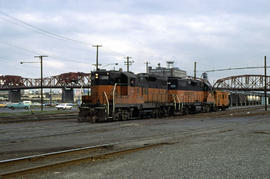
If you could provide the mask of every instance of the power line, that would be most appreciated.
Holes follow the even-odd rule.
[[[3,17],[3,16],[1,17],[0,15],[0,19],[7,21],[20,27],[22,27],[33,31],[37,33],[41,33],[41,34],[46,36],[52,38],[60,40],[64,40],[62,38],[58,38],[54,36],[44,33],[38,30],[34,29],[33,28],[28,26],[24,24],[22,24],[22,22],[16,20],[11,18],[12,17],[6,17],[8,16]],[[1,11],[0,13],[1,15]]]
[[[220,69],[212,70],[203,71],[207,73],[210,72],[225,71],[235,70],[248,69],[255,69],[264,68],[264,67],[260,67],[256,66],[258,67],[243,67],[229,68]],[[265,67],[267,68],[270,68],[270,66]]]
[[[211,65],[202,63],[200,62],[196,62],[201,66],[202,65],[207,67],[210,68],[214,69],[215,67]]]
[[[38,54],[42,54],[43,53],[32,50],[28,49],[12,44],[4,42],[1,42],[0,40],[0,43],[11,47],[26,51],[29,53],[36,55]],[[63,59],[62,56],[52,55],[49,56],[60,60],[61,62],[61,59],[65,61],[65,62],[80,63],[88,64],[88,63],[81,61],[69,59]],[[48,60],[50,60],[49,58]]]
[[[59,40],[63,40],[70,41],[86,45],[90,44],[83,41],[77,40],[70,38],[60,35],[57,34],[43,29],[30,24],[23,21],[17,18],[11,16],[1,11],[0,10],[0,14],[1,14],[7,17],[12,20],[20,23],[24,25],[25,26],[29,27],[33,30],[34,29],[35,31],[47,36],[58,39]],[[20,24],[14,23],[18,25]]]
[[[0,40],[0,43],[5,45],[8,46],[19,49],[26,51],[32,54],[38,54],[40,53],[32,50],[31,50],[21,47],[19,47],[19,46],[4,42],[1,42]]]
[[[13,20],[11,19],[4,18],[0,16],[1,19],[6,21],[10,21],[9,22],[18,26],[23,27],[27,29],[31,30],[37,33],[39,33],[48,37],[59,40],[65,40],[63,39],[58,37],[45,33],[42,32],[38,30],[34,29],[31,27],[27,26],[24,24],[19,23],[18,21],[14,21],[14,18]]]

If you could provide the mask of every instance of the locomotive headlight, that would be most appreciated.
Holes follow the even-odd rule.
[[[98,79],[99,75],[97,74],[95,74],[95,78]]]

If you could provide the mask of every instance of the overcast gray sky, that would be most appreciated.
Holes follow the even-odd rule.
[[[34,59],[34,55],[49,55],[44,61],[44,76],[49,76],[67,72],[88,72],[94,68],[96,48],[90,47],[94,44],[103,44],[99,51],[100,63],[104,65],[119,62],[118,68],[124,68],[124,56],[131,56],[135,62],[130,69],[135,72],[145,72],[145,62],[150,60],[151,66],[156,67],[159,62],[164,66],[169,59],[175,61],[175,66],[187,71],[189,75],[193,75],[193,67],[194,61],[198,62],[197,67],[199,75],[204,70],[234,67],[257,66],[263,66],[263,57],[270,54],[269,48],[270,26],[270,1],[264,0],[171,0],[164,1],[159,0],[34,0],[0,0],[0,74],[7,75],[20,75],[24,77],[31,77],[38,78],[40,74],[39,64],[19,64],[20,61],[39,61]],[[233,75],[248,74],[263,74],[263,69],[247,70],[209,73],[211,82],[215,79]],[[51,36],[28,25],[30,25],[66,38]],[[113,68],[110,64],[107,68]]]

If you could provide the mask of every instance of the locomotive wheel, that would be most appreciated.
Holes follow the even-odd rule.
[[[123,110],[121,116],[122,120],[124,121],[130,119],[131,114],[130,113],[128,110]]]
[[[119,121],[120,119],[120,114],[118,113],[116,113],[114,117],[115,122],[116,121]]]
[[[159,118],[165,117],[169,114],[168,113],[167,109],[163,108],[159,110]]]
[[[188,115],[189,113],[189,109],[186,107],[184,107],[183,112],[184,115]]]
[[[95,123],[97,120],[97,116],[95,114],[91,119],[89,116],[90,120],[88,120],[92,123]]]
[[[210,106],[206,104],[204,105],[203,106],[203,110],[201,110],[205,113],[211,112],[210,111]]]
[[[169,110],[165,108],[164,109],[164,116],[167,116],[165,117],[169,116]]]
[[[124,121],[128,119],[128,117],[124,114],[122,114],[122,121]]]
[[[210,106],[208,104],[206,107],[206,111],[207,113],[210,112]]]
[[[205,113],[207,112],[207,105],[203,105],[203,109],[202,112]]]
[[[113,121],[117,121],[121,120],[121,112],[117,110],[114,114],[113,117]]]
[[[168,116],[174,116],[175,115],[175,111],[174,108],[169,108],[168,111]]]
[[[152,114],[153,119],[154,118],[158,118],[159,115],[158,110],[159,109],[155,109]]]
[[[201,112],[205,113],[205,105],[203,105],[201,111]]]

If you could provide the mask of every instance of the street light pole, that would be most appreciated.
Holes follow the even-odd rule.
[[[266,55],[264,58],[264,89],[265,103],[264,101],[265,105],[265,111],[267,111],[267,104],[268,106],[267,101],[267,70],[266,66],[267,68],[266,59]]]
[[[41,102],[40,100],[41,106],[41,111],[43,111],[43,57],[49,57],[45,55],[41,55],[39,56],[34,56],[34,58],[39,58],[40,60],[40,62],[20,62],[21,64],[26,63],[40,63],[40,67],[41,71],[40,70],[41,74],[41,80],[40,84],[41,92]]]
[[[45,55],[41,55],[39,56],[34,56],[35,58],[39,58],[40,60],[41,75],[41,84],[40,82],[41,88],[41,111],[43,111],[43,57],[49,57]]]

